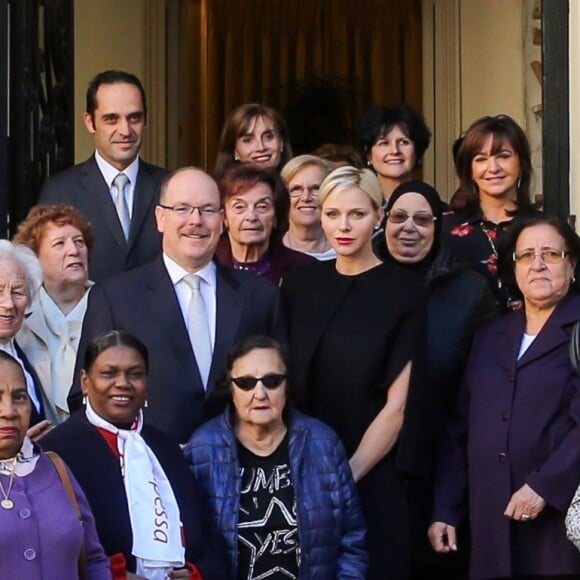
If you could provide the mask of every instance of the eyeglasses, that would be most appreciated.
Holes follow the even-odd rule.
[[[388,221],[394,224],[402,224],[406,222],[410,217],[416,226],[423,227],[427,227],[437,220],[437,218],[431,214],[425,212],[421,212],[411,215],[404,211],[395,211],[387,213]]]
[[[269,373],[261,377],[246,376],[231,378],[232,382],[240,389],[245,391],[249,391],[256,387],[258,382],[262,382],[262,383],[266,389],[274,389],[280,386],[286,378],[286,374]]]
[[[220,213],[220,208],[213,205],[193,206],[182,204],[172,206],[166,205],[160,203],[159,206],[165,209],[175,212],[177,216],[185,218],[186,217],[193,214],[195,210],[198,210],[200,216],[208,218],[214,217]]]
[[[301,197],[304,193],[308,193],[313,197],[317,197],[319,194],[320,185],[304,186],[297,185],[292,187],[289,191],[290,197]]]
[[[535,252],[531,250],[527,250],[519,253],[513,253],[512,256],[513,260],[518,263],[524,265],[531,265],[538,255],[545,264],[559,264],[565,259],[569,252],[563,250],[549,249],[545,249],[538,252]]]

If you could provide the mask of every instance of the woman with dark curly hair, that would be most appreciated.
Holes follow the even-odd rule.
[[[358,137],[360,146],[367,160],[367,164],[376,174],[379,180],[385,201],[389,198],[391,194],[398,185],[411,179],[413,172],[420,164],[424,154],[430,143],[431,133],[420,113],[406,104],[402,103],[391,107],[373,107],[358,123]]]

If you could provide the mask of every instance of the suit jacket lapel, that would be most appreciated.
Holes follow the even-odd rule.
[[[525,329],[525,315],[523,310],[504,317],[505,323],[496,330],[495,349],[496,360],[500,367],[509,371],[514,374],[522,336]]]
[[[568,296],[560,302],[528,349],[518,362],[518,367],[524,366],[551,351],[570,341],[570,327],[579,317],[580,310],[579,305],[580,299],[575,296]]]
[[[130,230],[128,244],[129,249],[133,246],[149,211],[152,205],[157,203],[157,187],[152,179],[150,175],[149,166],[141,160],[139,162],[139,169],[133,199],[133,206]]]
[[[173,285],[160,256],[154,263],[154,267],[150,271],[151,276],[145,283],[145,290],[150,293],[151,312],[156,316],[159,326],[159,333],[167,339],[168,347],[179,362],[185,376],[190,376],[197,386],[203,390],[202,382],[181,310]]]
[[[216,264],[217,269],[216,308],[216,326],[214,352],[208,382],[209,386],[213,385],[217,378],[216,369],[225,369],[228,351],[235,342],[241,318],[243,306],[243,299],[238,291],[238,283],[228,270]]]
[[[26,324],[31,332],[41,340],[42,340],[45,345],[48,345],[48,338],[47,331],[48,329],[39,303],[36,299],[33,303],[33,308],[30,314],[26,319]]]
[[[111,232],[113,237],[119,246],[126,251],[127,245],[116,210],[107,185],[103,177],[93,156],[84,164],[80,180],[86,192],[87,198],[94,208],[94,215],[102,214],[104,222]]]

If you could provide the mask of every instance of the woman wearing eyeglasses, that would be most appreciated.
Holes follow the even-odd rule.
[[[292,269],[313,261],[311,257],[282,245],[281,236],[288,214],[288,195],[278,174],[273,170],[246,163],[231,167],[219,182],[221,201],[224,212],[224,220],[225,230],[217,246],[216,257],[221,264],[236,269],[250,271],[268,279],[278,285],[284,275]]]
[[[426,353],[427,365],[421,380],[427,385],[420,400],[412,410],[413,425],[421,435],[422,453],[415,458],[416,465],[413,471],[417,475],[409,484],[413,514],[414,578],[432,578],[446,571],[446,577],[466,576],[467,558],[450,557],[436,558],[430,547],[425,533],[431,518],[434,468],[444,427],[455,409],[457,394],[475,332],[485,322],[495,317],[497,313],[494,297],[490,287],[482,276],[455,261],[440,244],[442,209],[440,196],[434,188],[422,181],[409,181],[398,186],[393,192],[386,206],[385,234],[380,248],[375,247],[380,258],[406,271],[418,273],[418,281],[427,294],[427,335]]]
[[[193,467],[194,474],[210,502],[216,528],[220,531],[227,547],[229,578],[233,580],[259,578],[365,578],[367,556],[364,547],[364,526],[349,465],[343,448],[334,432],[319,421],[301,414],[288,405],[287,367],[279,343],[265,336],[250,336],[237,345],[229,356],[223,393],[231,399],[231,405],[223,414],[203,426],[193,434],[185,453]]]
[[[282,169],[281,176],[285,183],[290,199],[290,208],[288,216],[288,228],[282,240],[286,247],[305,253],[319,260],[330,260],[336,257],[335,252],[322,229],[320,221],[321,214],[317,200],[321,183],[333,168],[332,163],[313,155],[300,155],[290,160]]]
[[[336,260],[315,263],[293,272],[285,279],[281,289],[289,334],[292,369],[298,391],[308,412],[331,426],[338,434],[346,448],[368,529],[369,579],[408,579],[410,568],[409,512],[406,493],[406,476],[398,466],[406,462],[410,443],[404,425],[413,358],[422,341],[423,294],[418,274],[401,270],[393,264],[382,263],[372,252],[372,233],[381,222],[383,197],[378,180],[371,170],[346,166],[333,170],[321,184],[318,200],[322,214],[322,228],[337,254]]]
[[[576,264],[580,256],[580,239],[562,219],[545,216],[536,216],[516,221],[509,229],[500,259],[500,273],[505,282],[522,296],[524,307],[486,326],[477,334],[468,363],[460,399],[460,417],[451,425],[449,441],[444,447],[438,471],[433,524],[430,529],[430,540],[435,550],[443,553],[466,549],[456,538],[456,527],[469,513],[472,541],[470,576],[475,579],[500,578],[580,578],[580,554],[566,538],[564,516],[580,480],[580,379],[572,367],[569,354],[570,333],[580,317],[580,297],[570,290]]]

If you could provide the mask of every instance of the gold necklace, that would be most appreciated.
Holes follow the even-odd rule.
[[[14,506],[14,502],[9,498],[12,488],[14,480],[15,474],[15,467],[17,459],[16,457],[13,458],[12,471],[10,477],[7,491],[5,491],[1,481],[0,482],[0,491],[4,498],[0,501],[0,505],[3,509],[7,510],[11,510]]]

